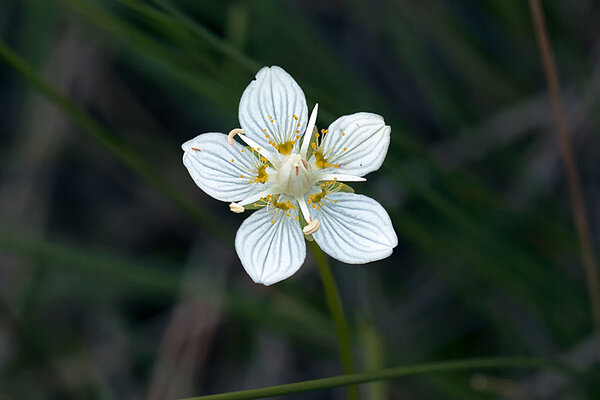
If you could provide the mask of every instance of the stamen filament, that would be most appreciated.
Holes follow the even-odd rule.
[[[251,147],[252,150],[257,152],[264,157],[274,166],[278,169],[280,162],[272,153],[267,150],[263,148],[253,140],[249,138],[245,135],[239,135],[240,139],[244,141],[247,145]]]
[[[271,186],[270,188],[260,192],[252,195],[242,200],[237,203],[238,205],[243,206],[251,204],[264,198],[270,195],[271,195],[279,194],[279,191],[276,186]]]
[[[306,222],[309,223],[311,222],[311,219],[308,207],[304,198],[302,197],[300,197],[296,198],[303,216]]]
[[[228,140],[229,145],[232,145],[233,147],[234,142],[233,138],[237,135],[239,134],[240,135],[244,133],[243,129],[239,128],[234,128],[236,129],[233,129],[229,132],[227,140]]]
[[[318,102],[314,108],[311,114],[304,136],[300,152],[301,158],[306,159],[308,148],[310,142],[312,137],[312,132],[314,128],[316,121],[318,110]]]
[[[357,182],[361,182],[366,181],[366,178],[345,174],[337,174],[325,173],[323,174],[319,174],[317,178],[318,181],[336,181]]]

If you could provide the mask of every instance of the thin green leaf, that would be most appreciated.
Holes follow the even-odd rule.
[[[327,389],[383,380],[395,379],[408,376],[421,374],[468,370],[474,370],[504,368],[512,368],[519,369],[540,367],[549,364],[546,360],[537,358],[513,357],[498,357],[496,358],[488,358],[446,361],[440,362],[399,367],[370,372],[336,376],[275,386],[203,396],[189,398],[184,400],[244,400],[278,396],[317,390]]]
[[[43,79],[29,64],[10,49],[0,39],[0,57],[27,79],[32,86],[66,113],[76,123],[114,154],[122,161],[145,180],[159,192],[175,204],[190,217],[207,227],[211,227],[211,232],[220,237],[229,240],[232,232],[226,230],[216,217],[194,205],[193,201],[183,195],[164,178],[143,158],[135,150],[124,143],[111,131],[107,129],[90,116],[85,110],[61,94],[53,87],[47,83]]]

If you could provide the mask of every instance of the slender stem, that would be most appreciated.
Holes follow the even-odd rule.
[[[496,368],[525,368],[538,367],[547,364],[547,360],[534,358],[510,357],[500,357],[496,358],[456,360],[391,368],[376,371],[337,376],[268,387],[189,398],[188,400],[244,400],[278,396],[315,390],[319,390],[384,380],[394,379],[419,374],[477,369],[476,370]]]
[[[595,327],[600,345],[600,283],[596,261],[594,253],[592,237],[583,196],[579,174],[576,163],[576,159],[570,139],[567,119],[561,99],[560,87],[553,52],[549,41],[543,13],[539,0],[529,0],[534,25],[552,103],[558,137],[558,141],[567,176],[575,221],[581,243],[582,259],[584,266]]]
[[[352,374],[355,372],[354,363],[351,351],[350,334],[350,330],[345,317],[338,289],[326,256],[314,241],[309,241],[308,244],[314,256],[323,284],[327,303],[335,323],[338,339],[340,353],[343,369],[345,374]],[[348,397],[353,400],[359,400],[359,394],[357,386],[347,386]]]

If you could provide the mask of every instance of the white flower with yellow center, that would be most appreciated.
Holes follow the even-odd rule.
[[[274,66],[261,69],[242,95],[239,107],[240,129],[234,129],[227,135],[220,133],[205,133],[183,144],[183,162],[197,185],[209,195],[219,200],[229,202],[231,211],[240,213],[247,209],[259,209],[243,222],[236,235],[235,246],[244,268],[255,282],[269,285],[285,279],[295,273],[303,264],[306,254],[305,236],[310,240],[314,239],[321,249],[334,258],[350,264],[361,264],[388,257],[398,242],[388,214],[379,203],[365,196],[356,194],[343,182],[364,181],[363,176],[378,169],[384,160],[390,142],[390,128],[378,114],[358,113],[341,117],[319,134],[315,126],[318,104],[309,117],[305,95],[291,76],[280,67]],[[234,140],[235,136],[239,137],[247,147]]]

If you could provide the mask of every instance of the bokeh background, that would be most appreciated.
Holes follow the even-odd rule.
[[[235,231],[244,218],[197,189],[182,164],[180,144],[200,133],[237,128],[237,105],[242,92],[262,65],[280,65],[304,88],[309,108],[320,103],[319,129],[341,115],[367,110],[383,115],[392,129],[392,143],[383,167],[354,189],[379,200],[389,212],[401,242],[390,258],[365,266],[350,266],[331,260],[353,335],[353,344],[359,370],[455,358],[503,355],[543,356],[562,355],[580,372],[573,375],[546,369],[512,371],[496,370],[431,374],[361,387],[364,399],[600,399],[598,363],[584,275],[544,77],[526,0],[323,1],[209,0],[1,0],[0,5],[0,38],[26,62],[13,67],[0,59],[0,399],[167,399],[277,384],[340,374],[335,333],[312,258],[290,279],[268,288],[251,283],[232,248]],[[558,1],[542,2],[555,53],[591,224],[596,235],[600,224],[600,3],[592,0]],[[292,399],[342,399],[346,392],[336,389],[286,397]],[[36,74],[49,86],[41,97]]]

